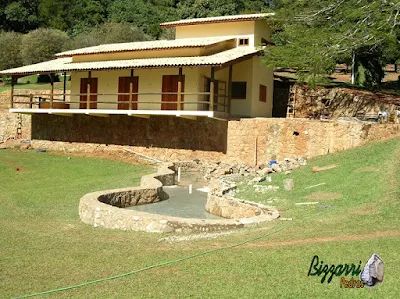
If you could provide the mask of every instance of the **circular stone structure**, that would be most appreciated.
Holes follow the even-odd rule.
[[[79,214],[82,221],[93,226],[117,229],[164,233],[173,232],[208,232],[240,228],[273,220],[279,217],[279,212],[275,209],[256,203],[236,199],[227,195],[233,186],[226,188],[224,184],[215,184],[208,195],[206,209],[210,213],[225,218],[223,219],[203,219],[174,217],[166,215],[148,213],[124,208],[144,204],[149,204],[168,199],[168,195],[163,190],[163,186],[170,186],[175,184],[175,173],[172,169],[174,164],[164,164],[158,168],[158,173],[142,176],[140,187],[133,187],[95,192],[84,195],[80,200],[79,207]]]

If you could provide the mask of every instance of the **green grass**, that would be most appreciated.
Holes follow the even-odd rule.
[[[104,160],[59,156],[46,153],[0,151],[0,224],[2,228],[0,235],[0,297],[7,298],[67,286],[131,271],[146,266],[233,244],[287,227],[280,232],[248,244],[202,256],[183,262],[139,273],[135,275],[50,295],[49,298],[294,298],[397,298],[399,293],[400,236],[382,236],[378,238],[363,238],[363,234],[399,230],[399,197],[400,181],[400,139],[396,139],[312,160],[309,165],[292,173],[289,177],[294,179],[296,189],[288,193],[283,190],[262,195],[251,192],[250,186],[242,185],[239,195],[245,199],[266,202],[273,196],[284,217],[293,217],[293,221],[276,221],[257,227],[235,231],[232,235],[211,239],[172,243],[158,241],[166,235],[111,230],[92,227],[81,222],[78,216],[78,201],[83,194],[92,191],[138,184],[141,175],[150,171],[148,168]],[[374,289],[340,289],[338,276],[329,284],[320,284],[320,277],[306,277],[312,257],[316,254],[325,262],[331,264],[365,262],[374,251],[385,260],[385,282]],[[337,209],[319,209],[314,206],[302,207],[295,206],[294,202],[309,201],[305,197],[313,191],[324,192],[340,192],[344,197],[336,200],[326,200],[323,204],[334,205]],[[341,163],[338,168],[318,173],[311,173],[311,166]],[[376,172],[353,172],[359,167],[374,166],[380,169]],[[280,185],[286,175],[273,175],[273,183]],[[303,188],[326,181],[326,185],[307,191]],[[312,238],[337,237],[338,239],[326,243]],[[374,210],[375,214],[355,214],[360,210]],[[16,172],[10,161],[22,167],[22,171]],[[311,239],[298,243],[275,243]],[[344,238],[359,235],[360,239]]]
[[[51,86],[50,83],[38,83],[38,75],[29,75],[31,76],[26,76],[18,79],[17,83],[14,88],[18,90],[50,90]],[[59,90],[63,90],[64,86],[63,79],[64,78],[60,76],[60,81],[62,82],[55,82],[54,85],[54,89]],[[0,85],[0,93],[3,92],[11,90],[11,85],[9,84],[2,84],[4,85]],[[71,86],[71,81],[67,81],[66,87],[69,91]]]
[[[15,89],[18,90],[50,90],[50,83],[19,83],[15,85]],[[63,82],[55,82],[54,85],[54,89],[57,90],[63,90]],[[0,86],[0,93],[3,92],[11,90],[11,86],[10,85],[6,85],[4,86]],[[67,90],[70,90],[71,82],[67,80]]]

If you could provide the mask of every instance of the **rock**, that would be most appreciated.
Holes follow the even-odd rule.
[[[285,175],[288,175],[292,173],[291,171],[285,171]]]
[[[282,170],[280,165],[276,163],[271,166],[273,167],[271,167],[274,172],[281,172]]]
[[[264,181],[265,181],[266,178],[264,177],[256,177],[252,179],[252,182],[254,182],[258,183]]]
[[[294,183],[293,179],[286,179],[283,181],[284,189],[288,191],[295,189],[294,188]]]
[[[268,167],[266,167],[256,172],[257,174],[261,176],[265,176],[267,174],[272,173],[274,172],[272,168]]]
[[[29,143],[23,143],[22,145],[21,143],[20,149],[23,150],[28,150],[31,146],[31,144]]]

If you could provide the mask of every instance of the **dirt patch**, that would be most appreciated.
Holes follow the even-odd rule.
[[[337,193],[333,192],[334,193],[322,192],[314,192],[312,193],[306,197],[307,199],[314,200],[332,200],[342,198],[343,195],[341,193]]]
[[[355,210],[351,212],[351,214],[358,215],[371,215],[376,214],[379,212],[375,209],[370,209],[372,210]]]
[[[140,164],[141,165],[145,164],[150,165],[155,165],[154,163],[150,163],[147,161],[132,153],[121,151],[111,150],[107,151],[97,150],[99,151],[87,152],[83,152],[51,151],[46,151],[50,154],[58,155],[62,155],[70,157],[81,157],[100,158],[109,160],[118,161],[124,162],[136,165]],[[12,151],[38,151],[35,149],[27,149],[27,145],[31,145],[28,143],[21,143],[22,140],[8,140],[0,145],[0,149],[6,149]],[[11,165],[18,167],[18,165],[12,164]]]
[[[394,236],[400,236],[400,231],[380,231],[368,234],[346,235],[334,237],[316,238],[304,239],[288,241],[278,242],[267,242],[259,243],[247,244],[248,247],[272,247],[283,246],[302,245],[319,243],[349,241],[368,239],[373,239]]]
[[[21,171],[24,169],[20,166],[19,166],[13,162],[9,160],[3,160],[4,162],[16,168],[14,169],[17,171]]]
[[[368,167],[362,167],[355,170],[353,171],[356,172],[375,172],[379,171],[379,168],[371,166],[366,166]]]

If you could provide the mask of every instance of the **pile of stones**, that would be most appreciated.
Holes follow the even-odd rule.
[[[263,177],[267,175],[272,173],[283,172],[288,173],[293,170],[299,167],[308,164],[304,158],[285,158],[284,160],[273,163],[264,163],[260,165],[254,166],[241,165],[241,164],[232,165],[224,163],[212,163],[202,162],[203,173],[205,173],[204,178],[208,180],[228,175],[243,176],[256,176]]]

